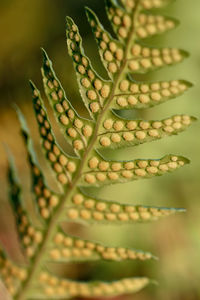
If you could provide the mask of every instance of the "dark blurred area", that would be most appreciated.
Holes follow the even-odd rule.
[[[179,207],[187,208],[187,213],[171,217],[156,223],[118,227],[108,226],[94,226],[90,229],[77,225],[69,225],[65,227],[69,232],[111,245],[131,247],[152,252],[161,259],[155,262],[93,263],[89,264],[67,265],[61,268],[56,268],[57,272],[72,278],[83,279],[98,279],[109,280],[132,276],[148,276],[155,279],[159,282],[159,286],[151,286],[136,295],[124,296],[114,300],[200,300],[200,190],[199,178],[200,162],[199,155],[200,151],[199,122],[196,122],[188,131],[180,135],[156,142],[121,151],[115,151],[114,156],[119,159],[150,158],[162,157],[167,153],[171,153],[183,155],[191,159],[192,163],[176,173],[147,181],[139,181],[121,186],[107,187],[99,191],[99,195],[111,200],[118,200],[124,203]],[[55,183],[49,175],[49,170],[41,153],[36,123],[32,109],[31,96],[28,80],[32,79],[41,90],[43,95],[40,69],[42,63],[41,46],[46,50],[54,64],[54,68],[66,91],[67,96],[80,114],[85,115],[85,110],[81,102],[71,60],[67,53],[65,38],[65,15],[70,15],[78,25],[83,39],[86,54],[90,57],[93,65],[100,74],[106,78],[106,73],[102,66],[98,55],[97,48],[85,15],[84,7],[88,6],[95,10],[105,27],[112,32],[106,16],[103,0],[0,0],[0,34],[1,38],[0,57],[0,138],[1,142],[0,149],[0,191],[0,239],[12,257],[18,261],[22,260],[14,232],[14,224],[11,210],[8,204],[6,176],[7,161],[5,152],[4,143],[9,146],[14,155],[24,189],[24,199],[35,221],[36,217],[30,195],[30,182],[28,165],[25,156],[25,149],[20,135],[18,121],[12,105],[16,103],[21,109],[25,115],[32,133],[36,150],[49,182],[55,188]],[[200,118],[199,102],[200,98],[200,41],[199,37],[200,29],[200,0],[192,0],[188,1],[176,0],[163,12],[180,20],[181,24],[177,29],[164,35],[147,41],[147,45],[179,47],[187,50],[191,55],[186,61],[179,65],[148,74],[142,79],[156,80],[185,79],[194,83],[194,88],[182,96],[165,104],[141,113],[141,116],[147,119],[160,119],[176,114],[186,113]],[[64,150],[66,146],[52,116],[52,112],[46,104],[58,139]]]

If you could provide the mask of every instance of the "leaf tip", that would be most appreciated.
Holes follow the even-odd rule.
[[[198,118],[194,116],[190,116],[191,121],[194,122],[198,121]]]
[[[73,19],[71,17],[67,16],[66,17],[66,26],[67,30],[69,30],[70,31],[72,26],[74,23]]]
[[[32,92],[32,97],[34,102],[37,98],[38,98],[40,93],[36,86],[35,85],[32,80],[29,80],[29,84]]]
[[[168,17],[168,20],[172,21],[174,24],[174,28],[178,27],[180,24],[180,20],[177,19],[172,17]]]
[[[190,54],[188,51],[181,49],[180,50],[181,55],[185,58],[187,58],[191,55]]]
[[[32,91],[34,91],[36,88],[32,80],[29,80],[29,84]]]
[[[85,8],[85,12],[88,20],[91,25],[91,22],[94,22],[94,26],[97,25],[97,17],[94,11],[88,7],[86,5]]]
[[[49,60],[47,53],[44,48],[40,47],[42,48],[40,48],[41,50],[44,62],[48,60]]]
[[[95,14],[94,13],[92,9],[87,6],[84,7],[85,9],[86,14],[91,15]]]
[[[191,162],[191,160],[185,157],[179,157],[184,161],[185,165],[188,164],[192,163]]]

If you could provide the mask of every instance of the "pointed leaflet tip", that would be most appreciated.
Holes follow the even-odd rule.
[[[43,76],[44,69],[46,68],[48,69],[52,67],[52,63],[47,53],[44,49],[45,48],[41,48],[43,59],[43,63],[41,71]]]
[[[36,89],[36,88],[32,80],[29,80],[29,82],[32,92]]]
[[[86,6],[85,5],[85,10],[87,17],[89,14],[93,14],[94,16],[94,11],[88,7]]]
[[[67,16],[66,19],[66,29],[69,30],[70,30],[70,29],[74,23],[73,19],[71,17]]]
[[[182,79],[181,79],[178,81],[182,84],[184,84],[188,87],[186,88],[191,88],[195,85],[189,81]],[[180,50],[181,52],[183,51],[181,50]],[[188,55],[190,54],[188,53],[187,53]],[[186,57],[186,56],[185,55],[185,57]]]
[[[66,19],[66,31],[67,35],[72,31],[76,31],[77,30],[76,27],[77,27],[75,23],[71,17],[67,16]]]
[[[94,23],[96,27],[99,22],[98,18],[97,17],[97,16],[93,10],[87,7],[85,7],[85,11],[86,15],[87,18],[89,23],[91,24],[91,21],[96,22]],[[93,28],[93,25],[92,26]]]
[[[30,131],[27,124],[26,120],[23,113],[22,112],[19,107],[16,106],[16,111],[20,124],[21,129],[21,133],[25,141],[25,143],[27,150],[29,154],[29,158],[32,163],[36,164],[37,162],[36,154],[35,153],[33,148],[32,139],[30,137]]]
[[[22,112],[18,106],[16,106],[16,111],[20,124],[22,133],[25,138],[27,138],[27,134],[28,135],[30,134],[29,129],[26,123],[26,120]]]
[[[190,54],[188,51],[180,49],[181,54],[186,58],[187,58],[191,55]]]
[[[31,87],[32,94],[33,100],[32,98],[33,102],[37,96],[38,97],[40,94],[39,90],[37,88],[33,82],[34,81],[29,80],[30,87]]]
[[[94,11],[88,7],[86,5],[85,10],[85,11],[88,21],[90,22],[92,19],[96,21],[94,22],[98,22],[98,21],[97,17]]]
[[[13,104],[13,108],[14,108],[17,115],[18,119],[19,120],[22,134],[24,136],[25,140],[29,134],[30,135],[29,129],[26,123],[26,122],[25,118],[20,108],[15,104]]]
[[[14,157],[11,152],[9,148],[6,145],[6,150],[8,162],[8,171],[7,176],[9,183],[9,193],[10,203],[11,203],[15,213],[17,212],[17,209],[20,205],[21,207],[21,191],[20,182],[15,162]]]
[[[172,21],[174,24],[174,28],[173,29],[179,26],[180,25],[180,21],[177,19],[173,17],[165,16],[168,20],[168,21]],[[185,49],[184,52],[186,52]]]
[[[191,162],[191,160],[183,156],[179,156],[181,160],[182,159],[183,160],[185,164],[190,164]]]
[[[192,122],[194,122],[198,121],[198,118],[193,116],[190,117]]]
[[[46,55],[46,52],[44,48],[42,47],[40,47],[40,48],[43,54],[44,52]]]
[[[93,11],[87,6],[84,7],[84,8],[86,12],[89,11]]]
[[[45,52],[44,48],[41,47],[41,50],[43,57],[44,62],[46,60],[48,60],[48,56],[46,50]]]
[[[73,19],[71,17],[67,16],[66,17],[66,22],[69,23],[73,23]]]
[[[5,143],[4,142],[3,146],[5,150],[9,166],[9,172],[11,172],[16,174],[16,168],[13,154],[12,153],[9,146]],[[16,175],[16,179],[18,179],[17,177]]]

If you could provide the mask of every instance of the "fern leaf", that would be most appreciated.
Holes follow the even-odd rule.
[[[10,295],[14,297],[15,295],[20,289],[24,281],[26,280],[27,276],[27,269],[17,265],[10,260],[2,249],[0,249],[0,279],[2,280]]]
[[[39,92],[31,82],[32,93],[33,97],[33,103],[37,119],[43,146],[47,159],[52,169],[56,175],[57,180],[63,185],[65,185],[72,180],[74,174],[77,168],[79,162],[77,159],[70,157],[65,153],[61,149],[57,143],[55,139],[54,135],[52,131],[50,122],[48,118],[46,110]]]
[[[192,86],[189,82],[181,80],[175,80],[167,82],[168,81],[149,83],[151,84],[145,83],[137,83],[129,78],[125,78],[120,84],[119,89],[115,96],[112,106],[112,108],[117,109],[129,109],[134,108],[139,109],[143,109],[155,106],[163,103],[169,100],[181,95],[186,91]]]
[[[82,98],[92,118],[97,118],[97,117],[110,93],[110,87],[111,83],[102,79],[94,70],[88,57],[84,53],[82,45],[82,40],[77,27],[72,19],[67,17],[67,42],[69,55],[72,56],[74,65],[75,68],[80,91]]]
[[[178,21],[174,19],[169,17],[165,17],[161,15],[155,15],[147,14],[141,11],[140,1],[137,1],[133,10],[133,11],[137,12],[137,23],[135,23],[134,30],[136,31],[136,35],[138,39],[143,39],[155,35],[163,33],[169,30],[174,28],[178,25]],[[107,8],[107,13],[114,31],[121,41],[125,41],[129,39],[129,34],[133,28],[133,23],[135,19],[133,20],[132,16],[132,12],[128,12],[121,7],[113,0],[106,0]],[[137,7],[139,7],[139,14],[137,11]]]
[[[52,63],[48,57],[45,51],[43,49],[43,66],[42,70],[43,80],[45,92],[54,111],[56,117],[58,121],[61,126],[64,135],[74,148],[76,154],[82,153],[90,140],[94,127],[94,122],[90,121],[79,116],[69,101],[66,97],[65,92],[60,83],[53,69]],[[82,81],[85,82],[85,86],[87,86],[86,79]]]
[[[189,163],[189,160],[181,156],[168,155],[160,159],[154,160],[143,160],[139,159],[131,161],[124,161],[120,162],[116,161],[106,161],[102,159],[100,160],[97,156],[93,156],[89,161],[89,166],[90,170],[86,171],[83,176],[83,179],[81,183],[82,186],[86,186],[90,185],[97,186],[116,183],[121,183],[139,179],[144,179],[151,178],[155,176],[160,176],[168,172],[172,172],[182,166]],[[105,137],[103,143],[107,142],[109,138]],[[95,167],[93,166],[95,162]]]
[[[138,43],[134,43],[132,47],[127,55],[127,59],[126,66],[127,72],[131,72],[144,73],[151,70],[155,70],[159,68],[181,62],[184,58],[188,56],[187,52],[179,49],[173,48],[154,48],[143,46]],[[99,52],[102,62],[111,78],[115,75],[124,62],[123,60],[124,56],[124,47],[123,43],[115,39],[106,31],[93,11],[87,8],[86,13],[97,43],[98,45]],[[127,14],[123,17],[124,23],[131,19]],[[120,16],[115,16],[112,20],[120,20]]]
[[[13,158],[9,154],[9,171],[8,176],[9,174],[10,194],[10,198],[13,210],[15,216],[16,226],[22,249],[25,256],[29,259],[33,259],[34,255],[36,255],[38,248],[42,241],[43,235],[42,231],[34,227],[26,209],[22,202],[21,189],[15,167]]]
[[[72,197],[71,202],[67,208],[67,219],[70,221],[74,220],[74,221],[87,224],[95,224],[93,223],[102,224],[113,224],[118,225],[130,223],[152,221],[158,220],[160,218],[168,216],[173,214],[177,212],[183,212],[185,209],[170,208],[154,207],[138,205],[122,204],[118,202],[111,201],[107,201],[100,199],[95,199],[86,195],[85,193],[78,189]]]
[[[129,108],[128,106],[136,108],[145,108],[157,105],[166,101],[174,98],[179,95],[180,95],[190,87],[190,83],[183,81],[159,82],[151,83],[150,85],[142,84],[136,84],[133,80],[126,76],[119,84],[118,90],[115,96],[116,104],[124,108]],[[125,100],[122,99],[125,98]]]
[[[127,70],[128,72],[147,73],[145,72],[156,70],[163,67],[168,66],[174,65],[181,62],[186,58],[188,57],[188,53],[185,51],[180,49],[174,48],[155,48],[143,46],[138,43],[135,43],[131,49],[127,62]]]
[[[136,30],[138,39],[142,39],[150,37],[155,35],[164,33],[169,30],[173,29],[179,24],[177,20],[173,18],[169,17],[165,17],[161,15],[153,15],[144,13],[140,13],[138,17],[138,26],[136,26]]]
[[[103,64],[108,73],[109,76],[112,80],[115,76],[115,75],[120,68],[122,64],[123,56],[123,45],[117,40],[112,37],[108,31],[106,31],[93,11],[88,8],[86,8],[86,12],[88,20],[90,24],[95,37],[95,39],[97,43],[100,56]]]
[[[54,192],[49,188],[44,176],[39,165],[34,149],[32,139],[31,139],[29,130],[24,117],[20,110],[17,107],[17,112],[21,127],[21,132],[24,139],[27,151],[29,164],[31,169],[32,183],[33,191],[36,201],[35,205],[36,209],[44,221],[48,222],[49,219],[52,215],[59,204],[59,199],[60,195]],[[66,161],[66,158],[64,156],[60,156],[60,161]],[[54,148],[54,151],[57,150],[57,148]]]
[[[49,260],[57,262],[65,262],[78,261],[76,262],[95,260],[99,260],[101,259],[114,261],[133,260],[137,259],[142,260],[146,260],[150,259],[155,258],[151,253],[140,251],[134,249],[130,249],[119,247],[110,247],[97,243],[90,241],[85,240],[67,235],[62,231],[57,232],[54,238],[54,242],[52,246],[49,251]]]
[[[80,222],[84,224],[111,224],[115,225],[151,221],[183,211],[184,209],[156,207],[135,204],[131,205],[92,197],[85,193],[87,187],[99,187],[115,183],[124,183],[139,179],[151,178],[171,172],[189,163],[189,160],[179,155],[166,155],[160,159],[140,159],[115,161],[107,159],[105,148],[112,149],[133,146],[177,134],[188,128],[195,118],[187,115],[176,115],[163,120],[126,119],[120,116],[124,109],[145,109],[177,97],[190,88],[192,84],[184,80],[177,80],[153,82],[139,82],[133,79],[133,73],[143,73],[180,62],[189,55],[181,49],[147,47],[142,44],[143,39],[165,32],[179,24],[174,19],[155,14],[155,9],[167,5],[171,0],[122,0],[120,5],[116,0],[106,0],[107,14],[114,31],[115,37],[105,30],[94,12],[87,8],[86,13],[96,40],[101,59],[110,79],[106,80],[98,75],[84,51],[80,34],[78,28],[72,19],[67,16],[67,45],[69,54],[72,58],[82,99],[92,119],[86,119],[78,115],[72,104],[67,98],[64,90],[53,69],[52,63],[44,50],[42,72],[44,90],[65,138],[71,145],[74,151],[73,157],[63,151],[56,140],[39,90],[31,83],[34,108],[44,151],[48,162],[62,189],[61,193],[54,192],[48,185],[36,157],[30,134],[23,115],[17,110],[21,125],[21,131],[24,138],[32,177],[32,188],[34,196],[35,206],[42,221],[41,229],[36,228],[33,224],[28,210],[22,201],[20,184],[11,158],[9,169],[10,196],[22,249],[27,261],[26,267],[17,266],[10,261],[2,250],[0,254],[0,275],[14,300],[37,299],[66,299],[76,297],[103,297],[136,292],[152,282],[147,278],[130,278],[108,283],[96,281],[92,282],[78,282],[57,277],[48,271],[48,262],[61,262],[101,260],[119,261],[129,259],[147,260],[155,257],[150,253],[122,247],[112,247],[70,236],[63,232],[61,222]]]
[[[127,120],[121,119],[117,114],[110,113],[110,116],[106,117],[103,123],[103,127],[100,131],[99,136],[99,148],[104,148],[108,147],[113,149],[125,147],[132,146],[153,141],[169,136],[176,135],[187,129],[196,118],[185,115],[176,115],[170,118],[165,119],[160,121],[154,120],[147,121],[143,120]]]
[[[110,282],[112,283],[96,281],[87,283],[88,282],[78,282],[70,280],[66,280],[53,276],[47,272],[42,272],[40,276],[40,280],[35,288],[36,292],[36,296],[35,299],[65,299],[77,297],[87,297],[92,299],[95,297],[103,297],[110,296],[108,297],[124,294],[136,292],[140,290],[152,282],[149,279],[144,277],[138,278],[126,278],[118,281]]]

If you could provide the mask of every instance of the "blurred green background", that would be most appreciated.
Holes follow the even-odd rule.
[[[187,213],[171,217],[155,223],[121,227],[103,226],[94,226],[90,229],[72,225],[67,227],[70,232],[102,242],[117,246],[121,245],[151,251],[161,259],[157,262],[97,263],[65,266],[61,271],[72,278],[87,279],[97,278],[106,280],[118,279],[122,277],[146,275],[159,281],[159,287],[152,286],[133,296],[124,296],[118,299],[151,300],[195,300],[200,299],[200,197],[199,171],[200,167],[200,153],[199,122],[196,122],[188,131],[180,135],[149,144],[109,154],[113,157],[121,159],[148,158],[156,158],[161,157],[167,153],[171,153],[183,155],[191,159],[192,163],[178,172],[148,181],[139,181],[121,186],[107,187],[102,190],[98,191],[99,195],[111,200],[119,200],[124,203],[182,207],[187,208]],[[91,59],[94,66],[102,76],[106,76],[97,53],[97,49],[84,13],[84,6],[89,6],[96,11],[106,28],[110,30],[110,26],[105,15],[104,2],[100,0],[0,0],[0,34],[1,38],[0,57],[0,138],[2,142],[0,146],[0,239],[14,259],[21,260],[14,231],[14,225],[11,211],[8,205],[6,175],[7,162],[3,143],[8,144],[15,156],[17,165],[24,188],[24,195],[27,204],[34,218],[33,206],[29,194],[30,183],[28,166],[25,157],[25,150],[19,132],[19,126],[15,113],[12,108],[12,103],[17,103],[25,114],[32,132],[36,149],[41,163],[44,167],[50,184],[55,187],[53,180],[48,176],[49,170],[41,154],[38,138],[38,134],[31,103],[31,96],[28,84],[30,78],[42,89],[40,70],[42,60],[40,47],[44,47],[53,61],[55,69],[65,88],[68,97],[81,114],[85,115],[85,109],[81,104],[72,64],[67,52],[65,40],[65,15],[71,15],[79,26],[84,42],[85,51]],[[185,79],[193,82],[196,86],[183,96],[157,107],[141,113],[146,119],[159,119],[178,113],[184,113],[193,115],[200,119],[199,103],[200,99],[200,20],[199,16],[200,8],[200,0],[185,1],[177,0],[165,10],[164,14],[176,17],[182,22],[177,29],[164,35],[147,41],[147,45],[167,46],[183,48],[190,52],[191,56],[186,61],[179,65],[148,74],[143,79],[157,80],[168,79]],[[66,145],[60,134],[50,111],[51,118],[60,143],[65,149]]]

